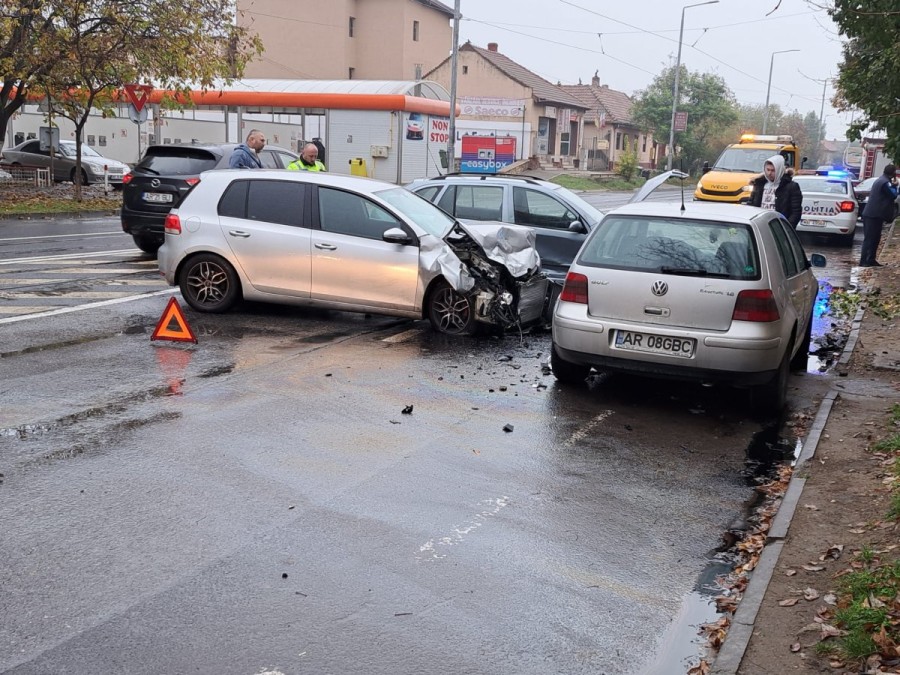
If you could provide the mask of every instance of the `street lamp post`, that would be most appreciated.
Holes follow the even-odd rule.
[[[672,111],[670,123],[670,132],[667,157],[667,171],[672,169],[674,154],[674,135],[675,117],[677,109],[679,93],[680,66],[682,46],[684,23],[685,10],[692,7],[711,4],[717,4],[720,0],[707,0],[707,1],[689,5],[683,7],[681,15],[681,20],[674,82]]]
[[[788,50],[784,50],[776,51],[771,54],[769,75],[768,80],[766,99],[763,124],[761,134],[766,134],[769,114],[769,108],[770,94],[773,70],[774,58],[775,54],[802,51],[799,49],[790,49]]]

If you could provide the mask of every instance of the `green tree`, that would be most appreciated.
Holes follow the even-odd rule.
[[[56,61],[54,38],[55,34],[55,15],[51,3],[46,0],[0,0],[0,150],[4,146],[9,120],[25,102],[34,79],[48,72]]]
[[[631,182],[635,176],[638,166],[638,158],[636,145],[632,143],[629,136],[625,134],[623,152],[618,156],[616,164],[616,172],[626,181]]]
[[[48,20],[44,26],[52,35],[52,40],[43,36],[31,37],[31,43],[40,49],[40,58],[50,65],[30,72],[8,70],[7,77],[16,79],[26,89],[39,89],[39,96],[49,98],[50,113],[68,118],[74,123],[77,153],[75,179],[81,179],[81,133],[93,108],[105,114],[115,114],[115,103],[121,99],[121,88],[128,83],[153,82],[155,86],[166,90],[181,91],[191,88],[208,88],[218,79],[239,76],[251,57],[261,52],[261,41],[246,28],[236,25],[233,0],[57,0],[45,0],[37,13]],[[14,63],[0,61],[0,67],[12,67]],[[80,198],[80,180],[76,183],[76,198]],[[28,29],[37,30],[36,22],[32,21]]]
[[[675,133],[675,144],[682,147],[681,158],[686,169],[696,168],[702,160],[713,158],[721,149],[714,142],[723,130],[737,121],[736,101],[733,94],[720,76],[708,73],[692,73],[682,65],[679,80],[680,104],[677,110],[689,113],[687,131]],[[653,132],[658,140],[667,142],[670,130],[675,68],[671,67],[663,70],[647,88],[637,93],[632,110],[632,119],[644,129]]]
[[[865,116],[850,125],[846,136],[852,140],[859,139],[866,131],[886,131],[885,153],[891,158],[900,159],[900,86],[900,13],[895,4],[880,0],[833,0],[828,11],[842,35],[846,37],[833,103],[840,111],[861,110]]]

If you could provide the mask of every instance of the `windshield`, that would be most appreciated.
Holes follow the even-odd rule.
[[[555,190],[555,194],[561,197],[571,205],[574,206],[591,219],[591,224],[595,224],[599,222],[603,215],[600,211],[577,195],[564,187],[560,187]]]
[[[761,173],[766,160],[776,154],[777,150],[752,148],[731,147],[725,149],[711,170],[716,170]]]
[[[75,143],[68,142],[70,143],[61,143],[59,149],[62,154],[68,157],[76,158],[76,147]],[[82,144],[81,148],[82,150],[82,157],[101,157],[101,155],[88,145]]]
[[[578,258],[578,263],[587,266],[687,275],[737,279],[760,279],[758,259],[752,231],[748,225],[656,216],[628,216],[611,214],[586,242]]]
[[[846,195],[849,193],[847,181],[842,179],[834,179],[807,177],[794,177],[794,182],[799,185],[803,193],[811,192],[841,195]]]
[[[397,188],[374,192],[377,196],[395,208],[408,219],[430,234],[441,239],[449,232],[455,222],[453,218],[443,211],[429,202],[415,194],[403,188]]]

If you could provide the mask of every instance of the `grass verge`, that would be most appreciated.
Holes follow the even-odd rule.
[[[13,185],[0,187],[0,218],[44,214],[62,214],[88,212],[106,212],[115,213],[122,207],[122,192],[113,190],[106,196],[101,186],[91,185],[83,188],[83,198],[81,202],[74,200],[74,187],[70,184],[63,184],[50,187],[39,188],[31,186]]]
[[[568,189],[585,191],[598,190],[632,190],[637,188],[644,184],[645,179],[641,178],[636,178],[630,182],[620,178],[604,178],[595,180],[590,178],[562,174],[551,179],[551,182],[558,184]]]
[[[834,623],[843,633],[833,642],[822,642],[817,645],[817,653],[840,662],[870,666],[897,665],[900,654],[900,560],[897,556],[898,545],[891,545],[880,551],[866,545],[858,551],[848,570],[839,576],[837,609],[834,615]],[[870,446],[870,452],[886,455],[882,463],[887,469],[883,484],[888,485],[891,492],[889,506],[886,516],[888,520],[900,521],[900,432],[894,432]],[[900,428],[900,404],[894,404],[889,410],[888,427],[895,429]],[[867,672],[885,672],[880,670]]]

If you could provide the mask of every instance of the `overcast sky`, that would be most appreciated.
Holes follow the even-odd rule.
[[[564,0],[461,0],[460,45],[468,40],[480,47],[496,41],[500,52],[548,80],[565,84],[588,83],[598,70],[601,83],[631,95],[647,86],[664,67],[674,64],[677,54],[682,8],[702,0]],[[824,80],[837,76],[842,40],[827,14],[805,0],[766,0],[721,0],[717,3],[686,9],[681,62],[691,71],[710,72],[721,75],[740,103],[764,105],[773,50],[797,49],[801,51],[775,54],[769,102],[780,106],[785,112],[820,113]],[[828,138],[845,139],[845,131],[853,115],[835,111],[829,103],[834,91],[830,82],[826,84],[824,112]],[[452,8],[455,0],[442,0]]]

